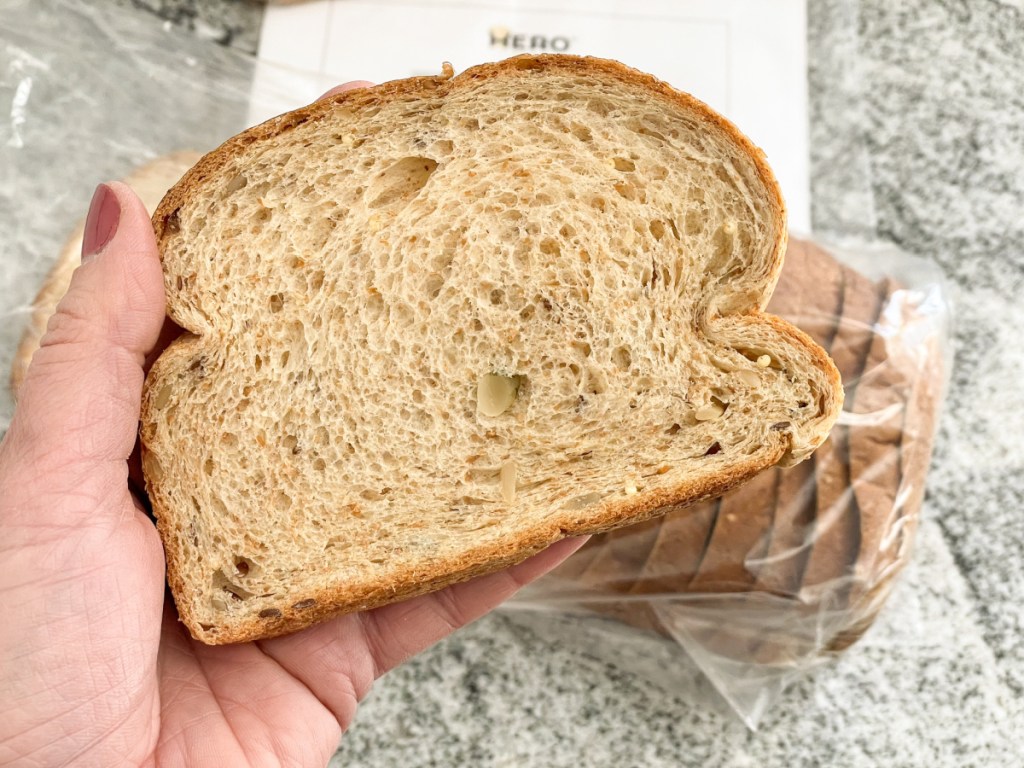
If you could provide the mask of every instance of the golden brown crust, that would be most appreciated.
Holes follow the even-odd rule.
[[[768,549],[770,533],[775,512],[779,470],[771,469],[753,478],[736,493],[728,494],[722,498],[706,554],[702,560],[696,575],[689,585],[689,591],[723,593],[746,591],[756,580],[759,568],[752,563],[762,560]]]
[[[796,466],[780,470],[777,500],[769,547],[753,589],[791,598],[796,595],[802,582],[811,546],[806,540],[806,534],[814,519],[816,499],[815,486],[816,459],[813,455],[809,460]]]
[[[442,97],[491,77],[520,76],[525,70],[540,69],[596,75],[643,88],[651,99],[669,99],[706,121],[709,127],[722,131],[748,154],[772,197],[774,229],[770,267],[750,319],[768,325],[773,332],[808,351],[817,367],[827,374],[830,390],[821,394],[822,416],[831,423],[841,406],[842,392],[838,373],[829,358],[807,335],[774,316],[756,314],[765,306],[780,272],[786,243],[785,208],[777,183],[761,152],[726,119],[711,111],[706,105],[654,78],[613,61],[558,55],[524,56],[471,68],[458,76],[425,77],[389,82],[375,87],[345,92],[276,118],[236,136],[198,162],[164,198],[152,218],[162,252],[178,209],[201,190],[206,181],[251,144],[275,138],[303,123],[319,120],[340,105],[357,109],[383,103],[401,96],[430,94]],[[276,617],[249,621],[217,631],[200,626],[181,597],[186,594],[176,546],[167,546],[168,581],[179,602],[181,616],[195,637],[207,643],[216,644],[270,637],[290,632],[343,613],[365,610],[425,593],[510,566],[531,556],[563,537],[608,531],[665,514],[668,510],[720,495],[780,461],[791,459],[792,437],[782,433],[770,433],[769,442],[757,458],[726,466],[715,475],[588,509],[585,517],[567,512],[544,526],[525,532],[514,542],[471,550],[442,571],[410,571],[401,583],[384,583],[355,588],[341,586],[320,591]],[[149,374],[142,411],[148,413],[153,383],[179,359],[191,357],[196,338],[190,336],[173,343],[164,353]],[[159,484],[147,470],[147,484],[161,534],[167,543],[181,534],[173,529],[170,506]],[[184,317],[172,297],[167,310],[172,319],[195,334],[204,332]],[[143,462],[148,469],[146,445],[155,435],[143,423]]]
[[[830,439],[816,455],[817,501],[817,514],[814,527],[814,542],[804,574],[804,589],[808,599],[814,599],[814,592],[820,587],[831,590],[830,582],[851,576],[860,548],[861,524],[859,509],[851,486],[849,458],[849,429],[840,425],[834,429]],[[844,267],[842,314],[841,325],[831,352],[843,379],[853,391],[848,408],[856,398],[856,383],[864,371],[874,335],[874,325],[884,305],[885,291],[863,275]]]

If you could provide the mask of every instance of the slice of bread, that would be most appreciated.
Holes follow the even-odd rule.
[[[834,364],[805,334],[763,311],[781,268],[786,228],[780,191],[761,153],[736,128],[694,98],[613,61],[549,55],[520,57],[438,77],[415,78],[343,93],[246,131],[204,158],[170,191],[154,215],[171,317],[188,332],[162,353],[147,379],[142,414],[143,459],[149,493],[167,552],[168,578],[182,619],[196,638],[214,644],[278,635],[344,612],[372,608],[506,567],[566,536],[611,530],[723,492],[775,464],[802,461],[825,439],[841,408],[842,388]]]
[[[32,306],[32,312],[12,362],[10,377],[12,394],[17,398],[32,357],[38,348],[50,318],[69,287],[72,275],[81,262],[81,252],[84,224],[82,220],[65,244],[47,276]],[[123,179],[141,199],[148,211],[153,212],[167,191],[201,156],[193,151],[181,151],[154,159],[139,167]]]

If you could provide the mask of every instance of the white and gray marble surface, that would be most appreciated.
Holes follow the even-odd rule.
[[[761,766],[944,767],[1024,765],[1024,497],[1024,409],[1020,405],[1024,362],[1024,151],[1024,2],[1007,0],[809,0],[809,26],[814,226],[820,232],[888,241],[939,264],[957,289],[956,364],[928,488],[924,521],[912,564],[876,626],[848,655],[789,689],[754,734],[718,709],[697,703],[707,686],[678,669],[692,684],[668,693],[564,621],[542,623],[503,613],[484,619],[377,682],[332,766],[705,766],[739,768]],[[207,39],[252,51],[257,40],[260,3],[244,0],[104,0],[104,4],[155,12]],[[9,227],[14,213],[0,199],[0,226]],[[30,273],[20,294],[29,295]]]

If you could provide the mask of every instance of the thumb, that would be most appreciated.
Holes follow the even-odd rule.
[[[94,488],[96,483],[117,482],[123,489],[127,459],[136,441],[145,355],[155,345],[164,317],[164,293],[161,267],[152,226],[144,205],[125,184],[101,184],[94,194],[84,230],[82,264],[75,272],[67,293],[59,304],[27,372],[21,396],[4,443],[0,448],[0,466],[13,462],[21,465],[20,483],[31,487],[33,478],[43,479],[45,492],[79,491],[84,481]]]

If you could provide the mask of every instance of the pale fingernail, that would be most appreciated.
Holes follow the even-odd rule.
[[[97,256],[116,234],[121,212],[120,204],[116,195],[112,188],[105,184],[101,184],[96,188],[91,202],[84,229],[82,245],[82,263],[87,263]]]
[[[362,80],[350,81],[334,87],[327,91],[318,98],[317,101],[345,92],[375,86],[374,82]]]

